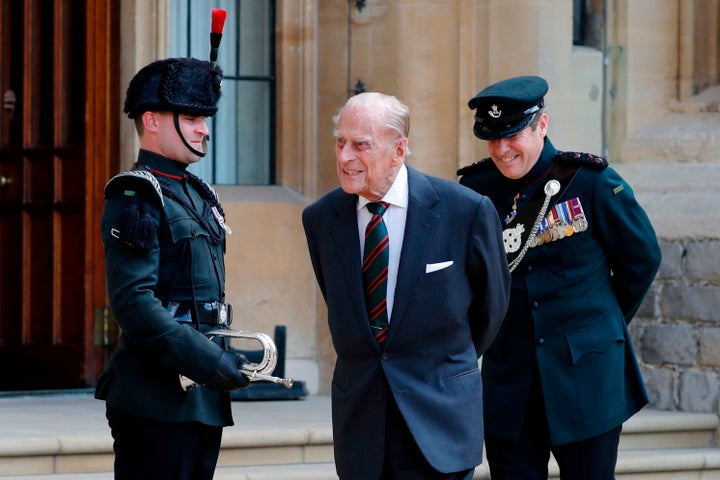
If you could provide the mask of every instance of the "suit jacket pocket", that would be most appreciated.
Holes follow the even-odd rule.
[[[450,280],[457,270],[457,265],[454,263],[447,267],[424,274],[422,278],[423,280],[423,284],[436,283],[449,282]]]

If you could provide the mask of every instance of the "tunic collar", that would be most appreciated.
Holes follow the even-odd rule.
[[[154,173],[162,176],[180,180],[187,176],[186,170],[189,165],[172,160],[166,157],[144,149],[140,149],[136,164],[138,168],[143,168],[148,169]]]

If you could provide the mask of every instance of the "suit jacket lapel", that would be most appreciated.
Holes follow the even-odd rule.
[[[407,306],[425,271],[425,262],[430,244],[427,240],[436,226],[438,215],[433,211],[433,207],[439,201],[439,197],[424,175],[408,166],[408,190],[409,194],[407,216],[399,267],[392,314],[386,343],[390,343],[404,320],[404,316]]]

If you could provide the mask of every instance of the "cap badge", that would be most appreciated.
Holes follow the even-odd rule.
[[[498,110],[498,106],[494,104],[491,106],[491,110],[488,111],[488,113],[491,117],[496,119],[500,117],[502,115],[502,111]]]

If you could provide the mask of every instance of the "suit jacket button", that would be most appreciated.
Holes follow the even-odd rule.
[[[539,303],[535,301],[531,303],[531,305],[533,309],[537,309],[539,307]]]
[[[389,356],[387,352],[384,352],[382,355],[382,359],[384,360],[388,360]]]
[[[544,344],[544,338],[541,337],[537,339],[536,342],[537,345],[540,346]]]

